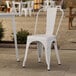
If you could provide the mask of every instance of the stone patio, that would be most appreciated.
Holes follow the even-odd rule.
[[[44,54],[44,53],[43,51],[42,62],[40,63],[37,62],[37,53],[36,49],[31,48],[30,47],[29,52],[26,64],[26,68],[24,68],[22,67],[22,63],[24,55],[24,50],[23,48],[19,48],[20,62],[16,62],[15,51],[15,49],[13,48],[0,48],[0,76],[76,76],[76,51],[74,50],[59,50],[61,59],[62,65],[58,65],[57,62],[55,55],[54,50],[52,50],[52,54],[51,59],[52,57],[51,64],[51,70],[49,71],[47,71],[46,66]]]

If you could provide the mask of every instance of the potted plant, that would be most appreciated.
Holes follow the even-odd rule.
[[[18,44],[25,44],[27,40],[27,36],[30,34],[27,30],[23,30],[21,27],[21,30],[17,32],[16,37],[17,35],[17,40]],[[14,38],[13,37],[13,39],[14,39]]]

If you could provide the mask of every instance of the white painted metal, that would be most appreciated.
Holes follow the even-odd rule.
[[[17,61],[19,61],[19,57],[17,44],[16,31],[16,27],[15,18],[15,14],[13,13],[0,13],[0,18],[11,18],[12,22],[12,25],[14,37],[15,46],[16,56]]]
[[[34,35],[29,36],[27,37],[27,41],[25,53],[23,64],[23,68],[24,67],[26,62],[28,51],[28,49],[31,43],[35,41],[36,41],[38,46],[37,47],[39,52],[38,53],[39,57],[38,55],[38,60],[40,63],[41,57],[41,52],[43,49],[43,45],[45,49],[45,55],[47,67],[48,70],[50,70],[50,63],[51,57],[50,59],[51,53],[51,46],[53,43],[55,50],[56,55],[58,63],[59,64],[61,64],[59,55],[58,51],[57,46],[56,36],[58,32],[61,22],[63,18],[64,13],[60,6],[53,7],[49,7],[47,6],[46,10],[47,14],[46,12],[47,15],[46,20],[46,33],[41,35],[42,34],[38,35],[40,34],[36,35],[36,29],[38,20],[38,16],[41,10],[43,10],[43,8],[39,10],[39,12],[37,14],[35,26],[35,31]],[[53,34],[56,17],[58,8],[62,13],[59,23],[56,35],[54,35]]]

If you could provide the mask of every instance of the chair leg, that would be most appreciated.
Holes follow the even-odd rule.
[[[21,10],[21,15],[23,15],[23,10]]]
[[[50,59],[51,53],[51,49],[49,45],[45,45],[45,54],[47,67],[48,71],[50,70]]]
[[[31,16],[31,14],[32,10],[30,8],[29,10],[29,16]]]
[[[57,42],[52,43],[54,44],[54,45],[56,56],[58,63],[58,64],[62,64],[61,63],[58,50],[57,46]]]
[[[23,63],[23,67],[25,67],[26,60],[27,58],[28,50],[30,43],[27,43],[25,53]]]
[[[41,62],[41,56],[43,49],[43,45],[39,42],[38,41],[37,45],[38,57],[38,62]]]
[[[28,10],[26,8],[24,11],[24,15],[27,16],[28,14]]]

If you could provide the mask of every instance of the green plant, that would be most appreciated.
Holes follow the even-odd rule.
[[[27,37],[29,34],[29,32],[25,30],[21,29],[22,30],[18,31],[16,35],[17,35],[17,42],[22,44],[26,43]]]
[[[3,24],[2,26],[2,21],[0,23],[0,42],[4,36],[4,32],[3,34],[4,31],[3,26],[2,28]]]

